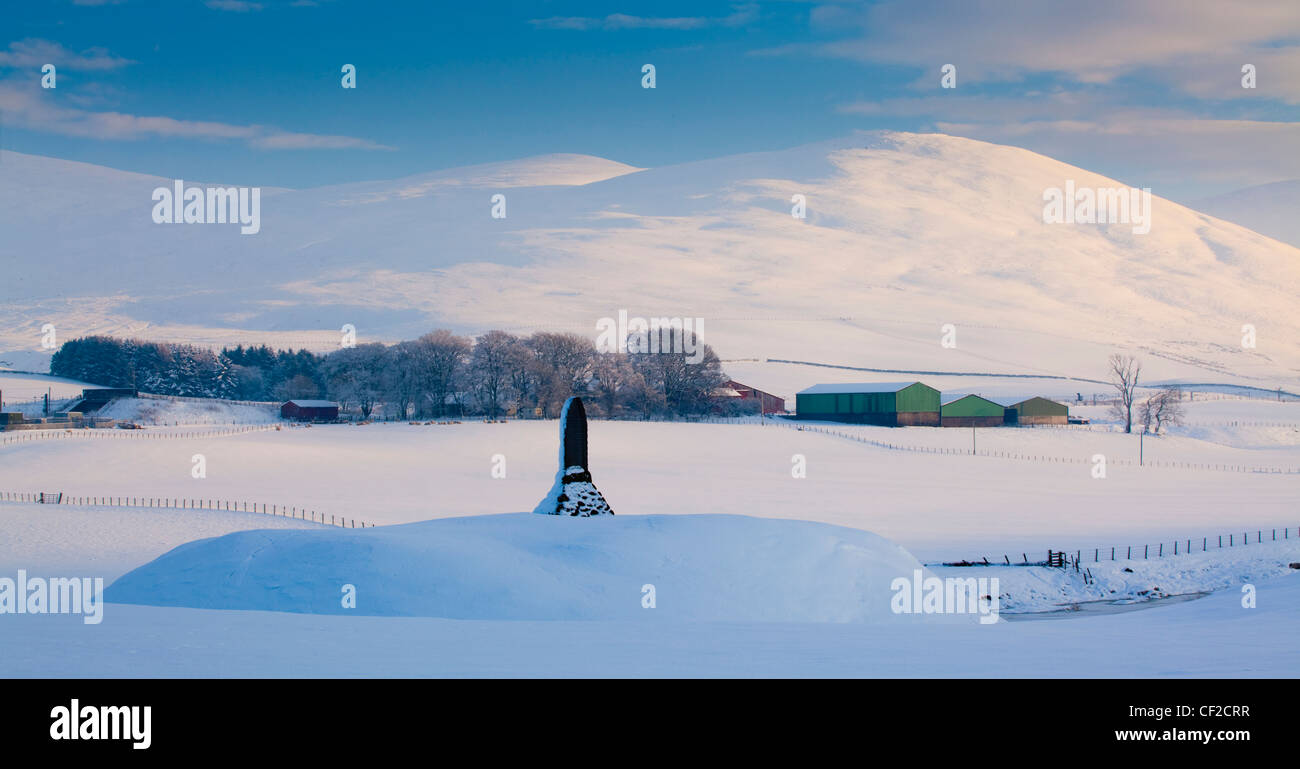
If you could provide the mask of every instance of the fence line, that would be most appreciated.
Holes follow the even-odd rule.
[[[127,430],[108,428],[62,428],[7,431],[0,432],[4,437],[0,441],[0,446],[34,440],[77,437],[87,437],[132,439],[136,440],[215,437],[267,431],[280,430],[284,425],[273,424],[227,428],[216,430],[173,432],[156,432],[141,430]],[[11,431],[12,435],[5,435]]]
[[[217,397],[180,396],[138,392],[137,398],[200,403],[215,403],[254,406],[271,406],[278,407],[282,405],[283,401],[258,401],[226,399]]]
[[[1067,552],[1048,549],[1047,560],[1030,562],[1026,552],[1022,552],[1022,560],[1013,562],[1006,553],[1000,562],[990,562],[987,556],[975,561],[945,562],[943,566],[973,566],[996,565],[1045,566],[1060,568],[1074,567],[1076,572],[1081,571],[1081,564],[1092,563],[1158,559],[1201,552],[1208,552],[1210,543],[1217,549],[1249,546],[1253,543],[1248,530],[1215,536],[1212,543],[1210,536],[1203,536],[1199,549],[1194,537],[1152,544],[1126,545],[1095,547],[1093,561],[1086,560],[1086,549],[1076,549],[1073,555]],[[1257,529],[1254,545],[1259,545],[1267,542],[1290,541],[1290,528],[1271,528],[1269,539],[1262,538],[1263,529]],[[1300,544],[1300,525],[1297,530],[1297,544]]]
[[[933,454],[977,456],[1066,464],[1092,464],[1091,459],[1080,457],[1060,457],[1048,455],[1021,454],[1016,452],[942,447],[911,446],[876,440],[820,426],[797,424],[783,424],[775,420],[772,425],[799,431],[830,435],[891,450]],[[1141,463],[1128,459],[1114,459],[1107,457],[1106,466],[1112,465],[1226,472],[1265,474],[1300,474],[1300,468],[1274,468],[1221,463],[1208,464],[1163,460],[1149,460]]]
[[[180,509],[255,513],[306,520],[346,528],[375,527],[373,523],[344,518],[330,513],[328,523],[325,514],[304,507],[259,503],[243,501],[163,497],[109,496],[76,496],[58,492],[18,492],[0,491],[0,501],[89,506]]]
[[[974,452],[967,448],[932,447],[898,444],[864,437],[820,425],[787,420],[779,417],[762,420],[756,416],[736,417],[658,418],[635,421],[747,425],[767,425],[799,431],[830,435],[890,450],[932,454],[975,456],[1066,464],[1091,464],[1091,458],[1055,456],[992,450],[978,450]],[[1195,463],[1154,459],[1143,462],[1107,457],[1107,465],[1247,473],[1260,474],[1300,474],[1300,468],[1283,468],[1254,466],[1225,463]],[[1023,425],[1013,429],[1037,428],[1087,429],[1091,426],[1045,425]],[[1012,429],[1008,426],[988,429]],[[953,430],[959,430],[964,428],[947,428]],[[1114,426],[1095,426],[1109,428]]]

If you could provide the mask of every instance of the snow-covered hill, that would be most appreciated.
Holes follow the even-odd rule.
[[[563,154],[397,179],[300,191],[263,190],[261,233],[244,237],[234,225],[154,225],[150,192],[172,180],[5,152],[0,189],[0,257],[12,265],[0,295],[0,348],[34,346],[43,322],[55,322],[63,338],[93,330],[179,340],[337,341],[337,328],[351,322],[363,340],[410,337],[442,324],[460,330],[562,328],[595,334],[597,321],[625,309],[633,316],[703,317],[705,338],[726,357],[766,357],[887,368],[1104,377],[1104,358],[1118,348],[1142,355],[1149,377],[1293,387],[1300,383],[1300,250],[1155,196],[1150,234],[1134,234],[1131,224],[1045,224],[1043,191],[1066,186],[1102,188],[1128,186],[1025,150],[948,136],[882,132],[789,149],[641,170],[595,158]],[[807,219],[791,217],[794,195],[806,196]],[[1257,327],[1257,347],[1242,348],[1244,324]],[[506,195],[506,218],[492,218],[492,197]],[[956,348],[940,345],[945,323],[956,326]]]
[[[1220,218],[1231,221],[1294,246],[1300,246],[1300,179],[1296,179],[1254,186],[1194,202],[1195,208]]]
[[[338,614],[424,616],[464,619],[535,620],[655,619],[709,621],[874,622],[926,619],[975,622],[975,614],[940,616],[891,612],[892,581],[929,573],[903,548],[868,532],[823,524],[728,515],[618,516],[597,520],[522,514],[462,517],[360,530],[247,531],[186,544],[113,582],[105,597],[117,603]],[[355,587],[356,606],[343,606],[343,585]]]

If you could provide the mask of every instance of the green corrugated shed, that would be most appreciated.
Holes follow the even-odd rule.
[[[810,387],[796,395],[796,414],[805,418],[892,425],[905,424],[924,424],[937,425],[939,421],[939,391],[920,382],[897,382],[899,383],[826,384]]]
[[[916,382],[901,390],[897,391],[897,412],[928,412],[940,410],[940,394],[938,390],[922,383]]]
[[[1064,404],[1053,401],[1040,397],[1033,397],[1013,405],[1020,416],[1068,416],[1068,407]]]
[[[1006,407],[996,402],[977,395],[948,395],[941,407],[941,427],[996,427],[1005,423]]]
[[[1005,407],[999,404],[976,395],[967,395],[956,399],[941,406],[941,416],[946,417],[995,417],[999,419],[1004,417]]]

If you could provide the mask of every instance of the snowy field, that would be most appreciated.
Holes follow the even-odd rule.
[[[1258,609],[1242,609],[1237,592],[1229,590],[1194,601],[1129,613],[1047,622],[1003,622],[991,625],[884,627],[842,623],[749,623],[613,621],[473,621],[412,617],[348,617],[257,611],[228,611],[108,604],[103,624],[88,626],[72,615],[8,617],[0,676],[134,677],[437,676],[480,677],[689,676],[950,677],[1293,677],[1300,673],[1300,647],[1295,642],[1300,578],[1292,576],[1258,584]]]
[[[870,531],[903,545],[925,562],[1027,552],[1160,542],[1300,524],[1296,506],[1300,475],[1216,472],[1110,463],[1105,480],[1093,478],[1090,456],[1101,451],[1113,460],[1137,461],[1136,436],[1062,429],[987,429],[977,435],[980,450],[1020,450],[1025,456],[1069,458],[1070,462],[890,450],[788,426],[615,422],[591,422],[592,474],[617,514],[735,514],[816,521]],[[81,435],[4,447],[0,491],[60,491],[72,496],[121,496],[214,499],[305,508],[384,525],[446,517],[530,511],[549,487],[554,474],[555,422],[523,421],[506,423],[333,425],[207,437],[172,437],[184,427],[115,432],[112,439]],[[1300,468],[1300,446],[1249,450],[1171,436],[1147,440],[1147,458]],[[969,450],[970,430],[819,426],[905,445]],[[205,457],[206,478],[192,478],[193,456]],[[793,478],[795,454],[806,459],[806,478]],[[498,455],[506,477],[493,478]]]
[[[179,425],[0,446],[0,490],[268,503],[379,523],[379,529],[336,529],[282,517],[204,510],[0,503],[0,574],[101,575],[111,584],[105,622],[93,627],[66,616],[0,616],[9,640],[0,675],[788,675],[1127,676],[1300,675],[1300,649],[1292,642],[1300,612],[1300,538],[1300,474],[1209,471],[1110,463],[1105,479],[1092,477],[1092,454],[1136,461],[1136,437],[1095,429],[986,429],[976,433],[979,451],[1062,458],[1058,461],[968,455],[970,430],[814,425],[921,450],[893,450],[788,425],[591,422],[592,477],[619,516],[610,521],[541,519],[540,523],[583,527],[573,541],[525,528],[554,475],[556,422],[337,425],[216,435],[221,425]],[[1188,409],[1218,427],[1146,439],[1148,460],[1300,469],[1300,441],[1278,423],[1296,422],[1297,405],[1219,399]],[[939,576],[999,577],[1004,621],[989,626],[922,622],[880,626],[881,611],[845,611],[880,599],[887,572],[907,577],[915,558]],[[958,559],[1042,560],[1048,549],[1079,551],[1088,574],[1038,567],[950,568],[937,564]],[[351,580],[373,603],[349,617],[319,601]],[[1110,561],[1108,548],[1180,543],[1180,555]],[[641,608],[641,584],[657,583],[662,610]],[[806,539],[798,521],[832,525],[823,539]],[[1243,582],[1256,586],[1258,609],[1241,607]],[[197,454],[204,455],[206,478],[190,473]],[[1217,536],[1232,533],[1236,547],[1217,549]],[[226,533],[284,529],[212,540]],[[791,474],[802,457],[807,478]]]
[[[249,424],[272,424],[280,421],[278,408],[268,405],[249,405],[228,403],[217,400],[201,402],[148,398],[124,398],[113,402],[99,411],[97,415],[111,419],[128,421],[144,425],[167,425],[178,426]]]
[[[41,399],[48,391],[53,399],[60,400],[76,397],[86,388],[92,388],[100,386],[66,378],[43,375],[20,373],[0,370],[0,391],[2,391],[6,410],[10,410],[10,405]]]

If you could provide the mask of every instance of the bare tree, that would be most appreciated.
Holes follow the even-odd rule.
[[[1144,431],[1150,430],[1158,434],[1164,426],[1181,424],[1183,419],[1183,408],[1181,400],[1181,391],[1176,388],[1168,388],[1152,395],[1145,400],[1140,409],[1139,418]]]
[[[518,408],[517,412],[520,416],[524,415],[526,409],[532,409],[539,405],[540,384],[535,354],[527,340],[517,339],[508,353],[509,387],[515,398]]]
[[[330,354],[323,360],[321,367],[329,393],[344,408],[354,403],[358,405],[364,418],[368,419],[383,393],[383,379],[389,356],[388,348],[378,343],[368,343],[338,350]]]
[[[425,394],[432,404],[433,414],[440,416],[445,415],[448,396],[454,393],[462,371],[469,358],[471,347],[470,339],[456,335],[446,329],[440,329],[420,337],[417,341],[427,357],[427,386]]]
[[[1125,424],[1125,433],[1131,433],[1133,424],[1133,408],[1136,390],[1141,370],[1141,363],[1133,356],[1114,354],[1109,357],[1110,382],[1117,392],[1118,398],[1111,406],[1111,414]]]
[[[628,396],[635,372],[626,354],[615,352],[596,354],[593,369],[593,377],[592,387],[596,402],[607,419],[615,416],[621,403]]]
[[[558,414],[560,407],[567,398],[582,391],[591,375],[595,350],[592,340],[581,335],[571,333],[539,332],[529,337],[527,344],[533,352],[532,363],[538,386],[538,403],[548,417]]]
[[[624,387],[625,399],[629,406],[639,412],[643,419],[648,419],[655,414],[664,412],[665,402],[664,397],[660,389],[646,379],[645,375],[636,366]]]
[[[661,345],[659,353],[650,352],[630,354],[635,368],[643,376],[647,386],[658,391],[663,410],[676,415],[698,415],[708,412],[712,405],[715,392],[727,379],[722,371],[719,358],[710,346],[701,342],[692,331],[667,331],[668,343]],[[693,362],[685,350],[697,349],[702,348],[700,359]]]
[[[420,400],[423,386],[424,370],[427,366],[420,363],[425,358],[421,345],[415,341],[404,341],[390,347],[382,381],[386,399],[390,405],[390,411],[400,418],[405,419]]]
[[[490,418],[495,419],[500,412],[502,402],[508,393],[512,371],[516,358],[515,354],[518,338],[504,331],[492,330],[477,338],[470,360],[470,378],[479,406],[485,410]]]

